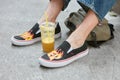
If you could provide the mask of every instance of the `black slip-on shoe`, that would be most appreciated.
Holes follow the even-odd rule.
[[[41,40],[41,34],[40,30],[39,25],[37,22],[30,30],[23,33],[23,34],[12,36],[11,39],[12,44],[20,46],[23,46],[33,44]],[[59,23],[56,23],[55,34],[55,39],[60,37],[61,35],[61,29]]]
[[[86,41],[81,47],[74,49],[72,49],[70,44],[66,41],[65,41],[55,50],[54,50],[51,52],[47,54],[45,54],[39,58],[40,64],[42,66],[53,68],[56,67],[61,67],[67,65],[76,60],[88,54],[88,49],[86,43]]]

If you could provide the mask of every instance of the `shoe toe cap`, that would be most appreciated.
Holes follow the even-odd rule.
[[[50,60],[47,54],[46,54],[41,57],[42,58],[46,60]]]
[[[18,36],[14,36],[15,39],[20,40],[24,40],[22,37]]]

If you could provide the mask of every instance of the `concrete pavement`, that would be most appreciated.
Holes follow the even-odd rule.
[[[48,2],[48,0],[0,0],[0,80],[120,80],[120,44],[120,26],[119,21],[120,23],[120,17],[110,17],[109,14],[106,16],[109,20],[109,22],[114,24],[116,29],[115,34],[115,39],[107,42],[102,45],[101,48],[92,48],[91,46],[90,50],[89,55],[85,56],[85,57],[78,60],[67,66],[61,68],[51,69],[40,67],[39,61],[38,60],[39,56],[43,55],[42,51],[41,50],[41,43],[39,42],[33,45],[23,47],[19,47],[13,46],[12,47],[10,39],[12,35],[23,33],[25,31],[31,28],[38,20],[43,13],[45,9]],[[66,39],[68,30],[65,26],[63,22],[66,17],[71,11],[75,11],[78,9],[79,5],[73,1],[72,1],[67,9],[63,12],[61,14],[58,18],[58,22],[59,21],[62,28],[62,36],[61,38],[56,40],[56,47]]]

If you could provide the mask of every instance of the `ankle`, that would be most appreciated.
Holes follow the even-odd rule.
[[[67,39],[66,41],[70,44],[73,49],[79,48],[79,47],[83,45],[85,41],[83,40],[71,40]]]

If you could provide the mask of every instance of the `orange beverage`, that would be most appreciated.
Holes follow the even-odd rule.
[[[54,41],[50,42],[41,41],[43,42],[42,43],[43,51],[47,53],[52,52],[50,51],[54,50]]]
[[[44,52],[48,53],[52,51],[53,49],[54,51],[54,43],[55,39],[54,41],[55,28],[55,24],[51,22],[48,22],[46,26],[46,23],[44,23],[40,25],[41,35],[42,47]]]

